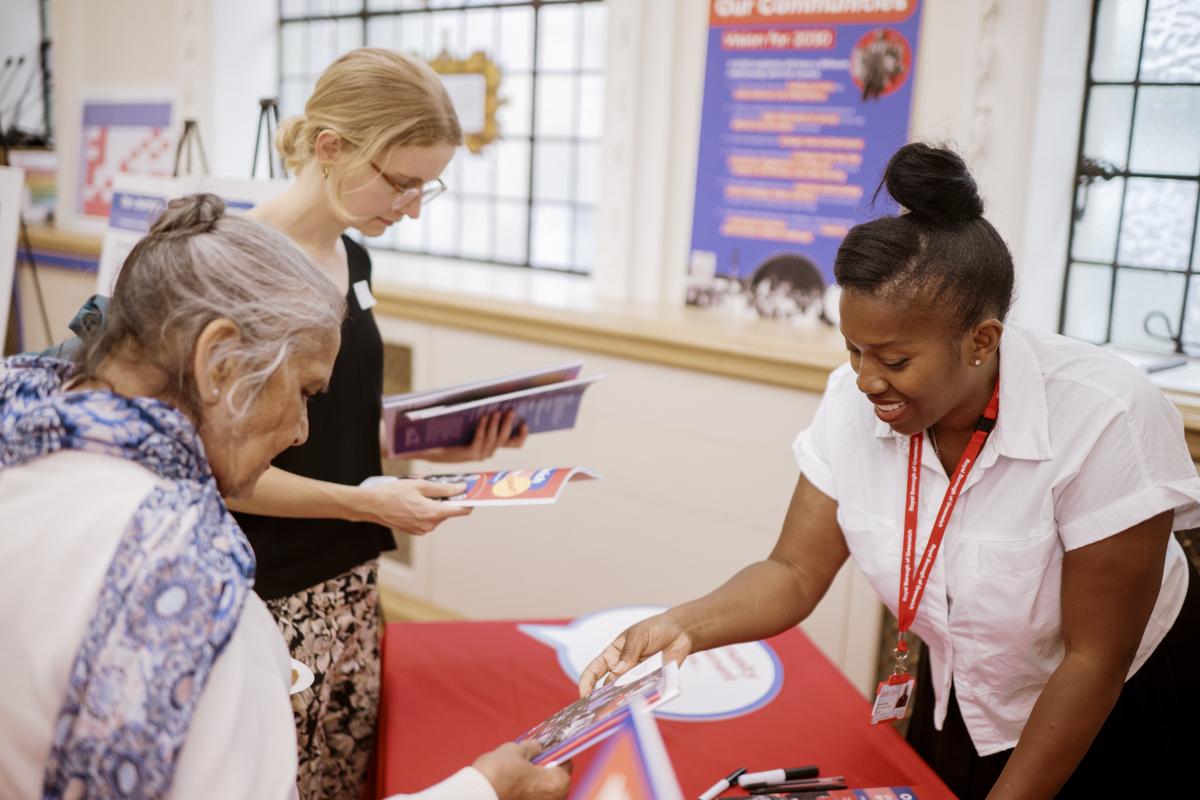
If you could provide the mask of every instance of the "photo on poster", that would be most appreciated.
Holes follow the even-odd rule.
[[[881,8],[875,4],[837,4],[791,13],[791,7],[711,0],[691,245],[687,268],[687,303],[737,316],[783,319],[799,325],[835,324],[838,294],[833,279],[833,263],[841,241],[852,227],[895,209],[873,203],[874,191],[890,156],[907,141],[921,7],[919,0]]]

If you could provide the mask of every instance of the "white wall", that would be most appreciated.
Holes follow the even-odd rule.
[[[213,66],[211,90],[213,101],[213,126],[205,135],[212,145],[209,154],[213,174],[225,177],[249,177],[259,110],[258,99],[278,94],[277,3],[272,0],[211,0],[214,34],[212,38]],[[267,176],[266,161],[260,164],[260,176]]]

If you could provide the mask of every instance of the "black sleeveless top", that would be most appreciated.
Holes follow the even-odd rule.
[[[371,261],[365,249],[349,238],[343,237],[349,268],[348,312],[328,391],[309,399],[309,436],[305,444],[285,450],[271,463],[278,468],[306,477],[347,485],[356,485],[367,477],[381,474],[379,431],[383,377],[383,344],[372,313],[360,307],[353,284],[371,280]],[[234,515],[249,539],[257,558],[256,592],[266,600],[290,595],[336,576],[396,546],[391,530],[374,524],[331,519],[290,519],[238,513]]]

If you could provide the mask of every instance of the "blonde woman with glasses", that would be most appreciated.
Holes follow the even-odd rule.
[[[371,238],[409,217],[415,221],[445,188],[440,176],[462,141],[461,128],[447,92],[434,72],[424,62],[389,50],[365,48],[343,55],[320,76],[302,115],[283,122],[276,144],[295,180],[281,196],[252,210],[249,215],[284,233],[317,262],[347,300],[348,313],[328,392],[311,399],[309,441],[280,454],[249,498],[231,504],[255,551],[258,563],[257,590],[275,616],[294,657],[311,665],[316,677],[311,688],[293,696],[300,752],[299,785],[303,798],[359,797],[373,745],[379,689],[379,612],[376,580],[378,555],[395,546],[391,529],[425,534],[445,520],[468,512],[437,501],[462,490],[461,486],[411,480],[368,489],[358,485],[364,478],[381,473],[382,340],[371,313],[371,260],[365,248],[344,234],[350,227]],[[490,415],[480,423],[471,446],[422,453],[419,457],[446,462],[488,458],[498,446],[520,447],[527,433],[510,416]]]

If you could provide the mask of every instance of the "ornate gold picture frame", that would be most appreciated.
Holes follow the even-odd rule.
[[[499,137],[497,111],[505,101],[498,95],[501,79],[501,68],[482,51],[477,51],[465,59],[456,59],[444,51],[428,63],[442,77],[459,111],[466,147],[472,153],[479,154],[485,146]]]

